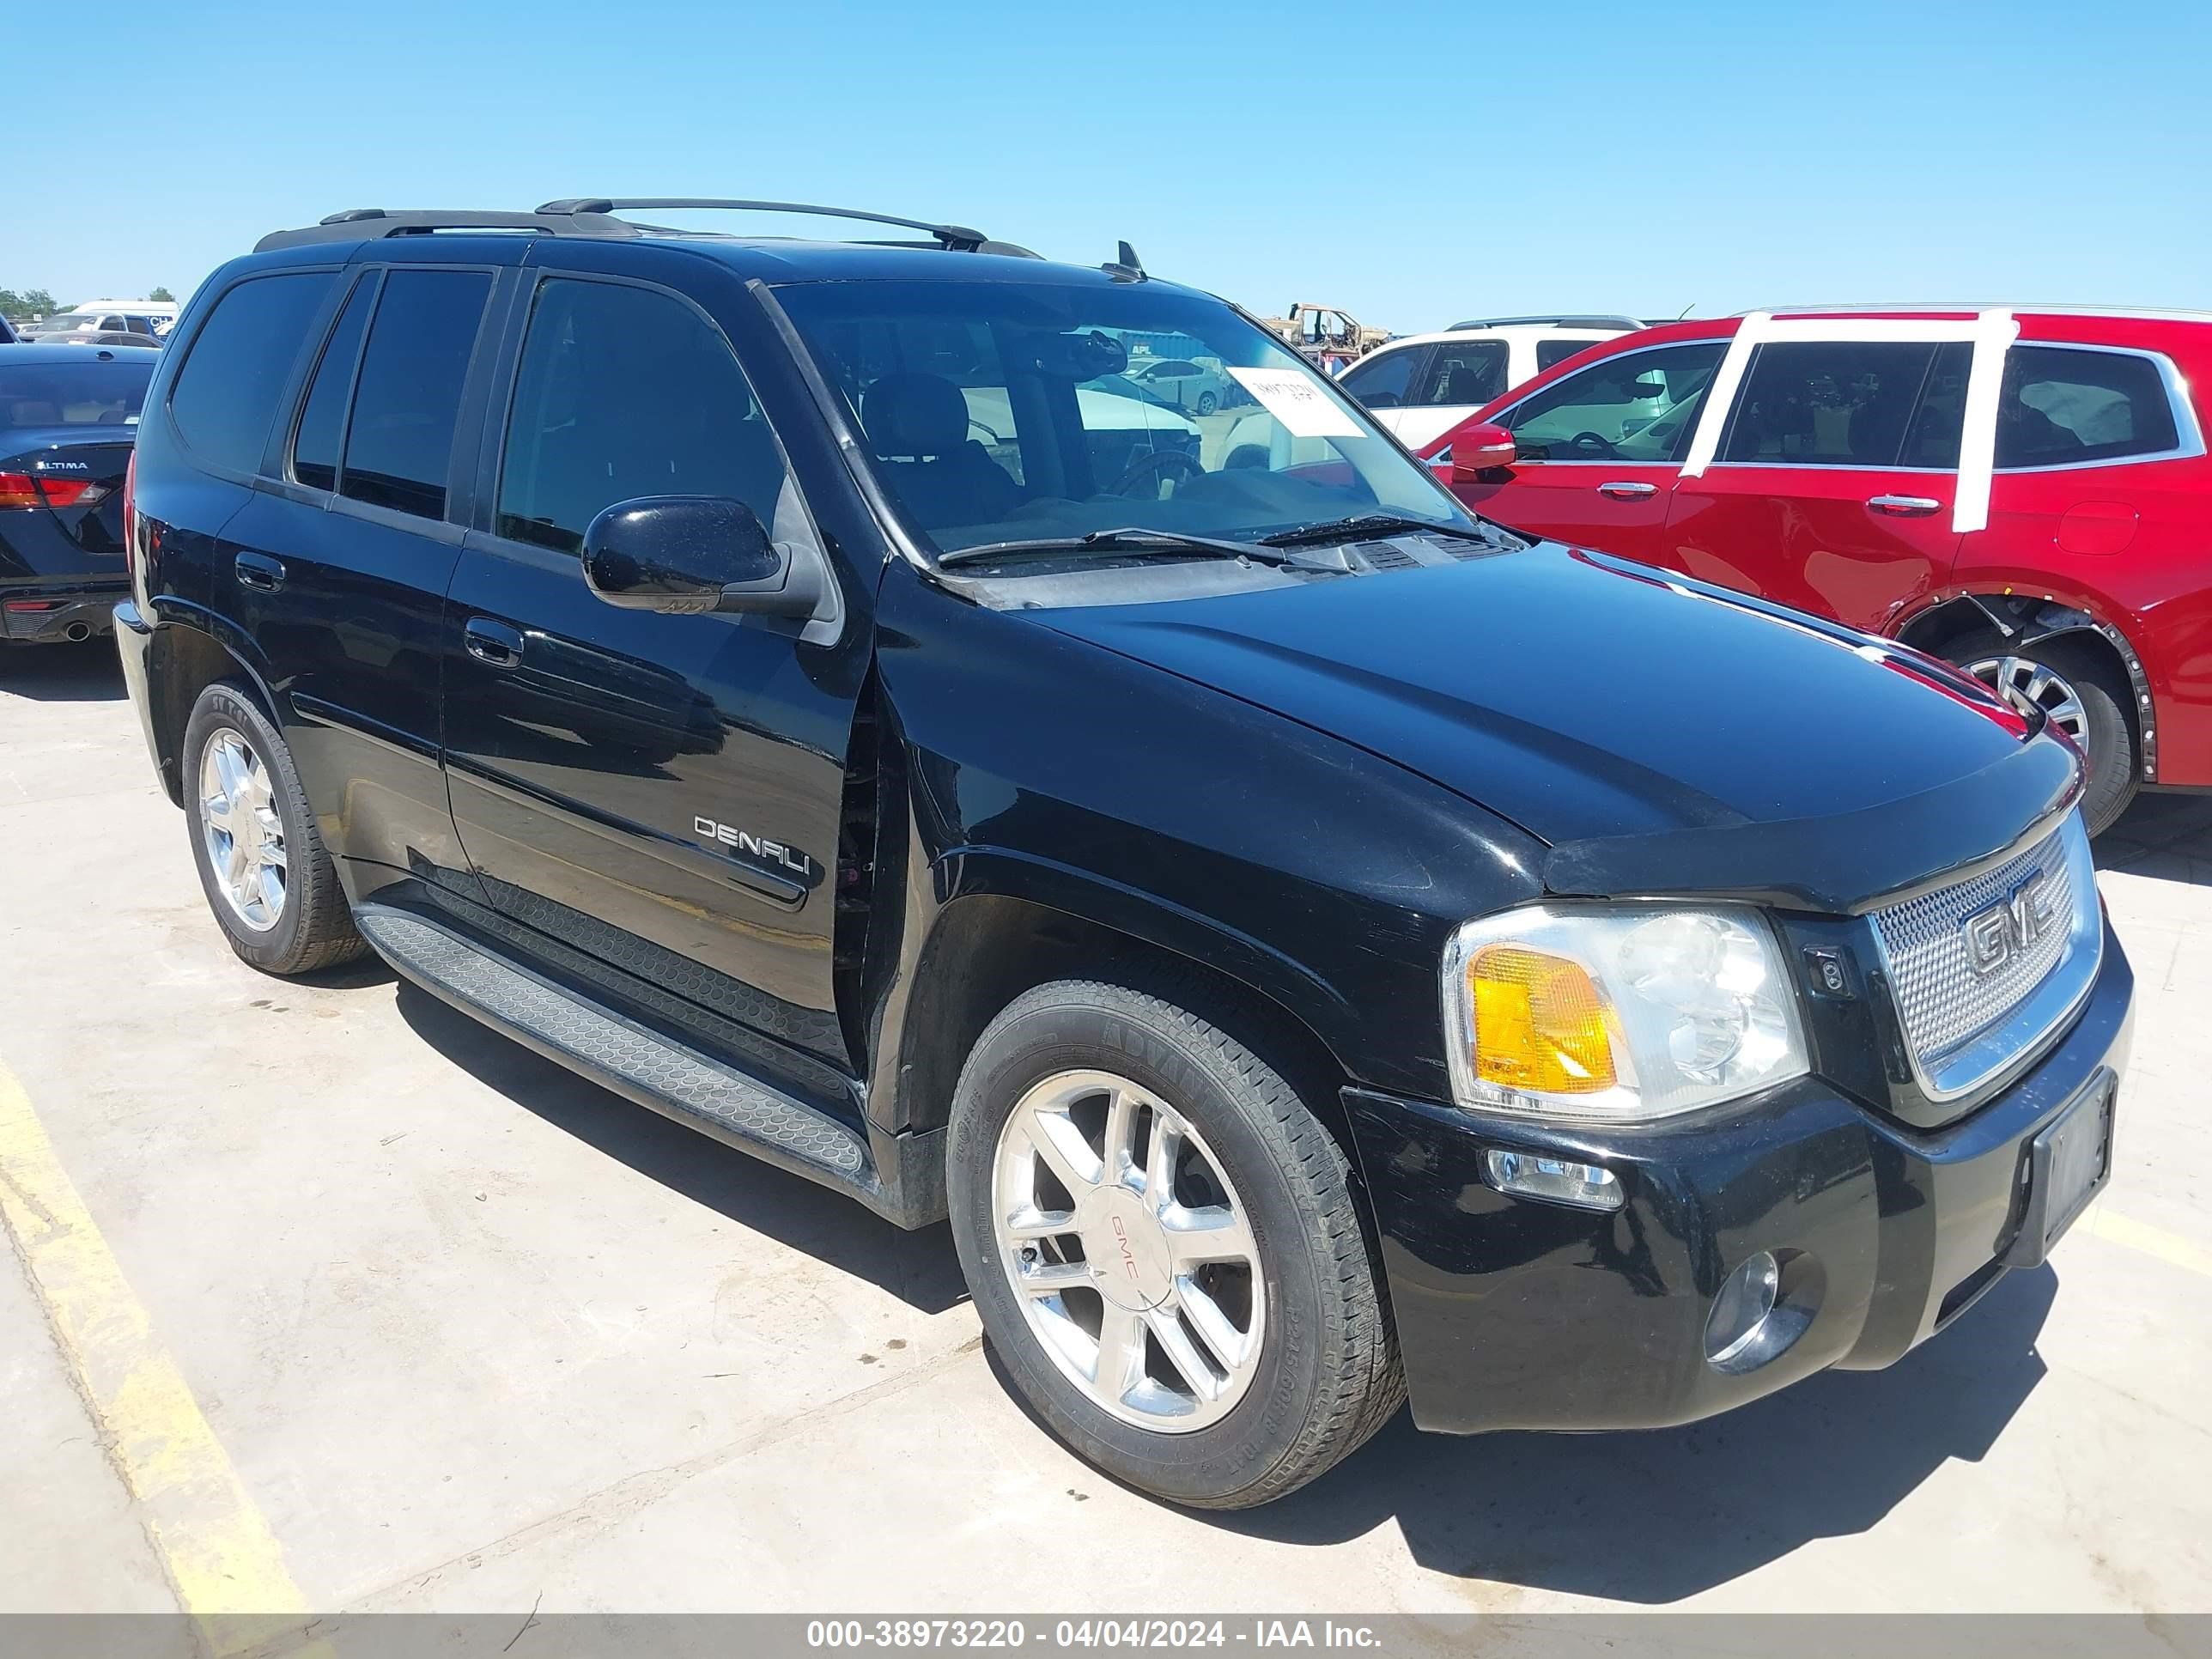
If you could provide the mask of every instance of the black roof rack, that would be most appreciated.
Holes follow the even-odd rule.
[[[1639,330],[1647,325],[1643,320],[1624,315],[1594,314],[1498,317],[1469,319],[1451,325],[1451,331],[1508,325],[1550,325],[1582,328],[1615,328],[1631,331]]]
[[[796,203],[727,198],[570,198],[545,203],[537,210],[541,214],[605,216],[629,210],[707,210],[787,213],[847,219],[924,231],[950,251],[978,251],[990,240],[981,231],[963,227],[936,223],[869,211]]]
[[[330,215],[313,226],[270,233],[256,243],[256,252],[324,242],[355,241],[447,230],[521,231],[560,235],[634,236],[641,234],[637,227],[603,215],[526,213],[470,210],[390,210],[367,207]]]
[[[256,243],[256,252],[324,242],[349,241],[447,231],[511,231],[555,235],[625,238],[657,234],[689,234],[616,216],[620,210],[702,209],[805,214],[894,226],[924,232],[945,250],[1038,257],[1024,247],[993,240],[972,228],[864,211],[803,204],[734,199],[665,198],[570,198],[549,202],[529,214],[501,210],[354,209],[331,215],[314,226],[272,232]]]

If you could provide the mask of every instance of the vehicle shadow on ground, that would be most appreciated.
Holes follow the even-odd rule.
[[[127,694],[113,640],[96,637],[76,644],[0,645],[0,693],[47,702],[94,702],[122,700]]]
[[[967,1297],[948,1228],[944,1223],[911,1233],[884,1221],[848,1197],[769,1165],[623,1098],[490,1030],[403,980],[396,1005],[410,1028],[447,1060],[530,1112],[645,1176],[769,1237],[886,1290],[923,1314],[939,1313]]]
[[[1737,1411],[1680,1429],[1582,1435],[1502,1434],[1456,1439],[1417,1433],[1403,1412],[1363,1451],[1303,1492],[1260,1510],[1202,1517],[1240,1533],[1288,1543],[1326,1546],[1358,1537],[1394,1516],[1415,1560],[1432,1571],[1643,1604],[1666,1604],[1732,1580],[1819,1539],[1865,1532],[1950,1459],[1979,1462],[2045,1372],[2035,1345],[2058,1285],[2050,1267],[2008,1275],[1959,1324],[1882,1372],[1827,1372]]]
[[[2212,796],[2147,793],[2139,796],[2124,814],[2094,843],[2094,860],[2099,870],[2212,887]]]

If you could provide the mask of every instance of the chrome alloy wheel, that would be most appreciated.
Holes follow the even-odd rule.
[[[238,920],[253,932],[274,929],[282,916],[287,896],[288,858],[282,820],[274,802],[271,781],[266,767],[244,735],[226,726],[215,732],[203,751],[198,805],[205,850],[218,887]]]
[[[1000,1132],[994,1162],[994,1223],[1001,1264],[1031,1329],[1062,1373],[1116,1419],[1148,1430],[1176,1434],[1203,1428],[1228,1414],[1250,1386],[1264,1340],[1265,1286],[1248,1212],[1205,1139],[1174,1107],[1124,1076],[1082,1069],[1047,1077],[1022,1097]]]
[[[2087,742],[2087,715],[2078,695],[2065,679],[2046,665],[2027,657],[2007,655],[1978,659],[1968,665],[1968,672],[1992,687],[2010,705],[2023,714],[2040,714],[2085,749]]]

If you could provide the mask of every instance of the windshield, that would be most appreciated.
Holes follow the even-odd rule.
[[[93,362],[0,366],[0,430],[75,425],[110,425],[126,429],[137,422],[154,366],[151,362]]]
[[[1070,538],[1102,530],[1139,528],[1244,540],[1320,521],[1382,513],[1462,527],[1471,522],[1446,491],[1300,356],[1216,300],[1147,284],[1102,286],[968,282],[797,284],[777,296],[864,434],[877,473],[919,541],[941,553],[1010,541]]]

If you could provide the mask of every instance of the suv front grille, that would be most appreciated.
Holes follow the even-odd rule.
[[[1965,880],[1875,910],[1871,920],[1921,1084],[1937,1099],[1964,1093],[2041,1043],[2086,995],[2101,954],[2101,921],[2084,827],[2074,812],[2054,830],[2027,850]]]

